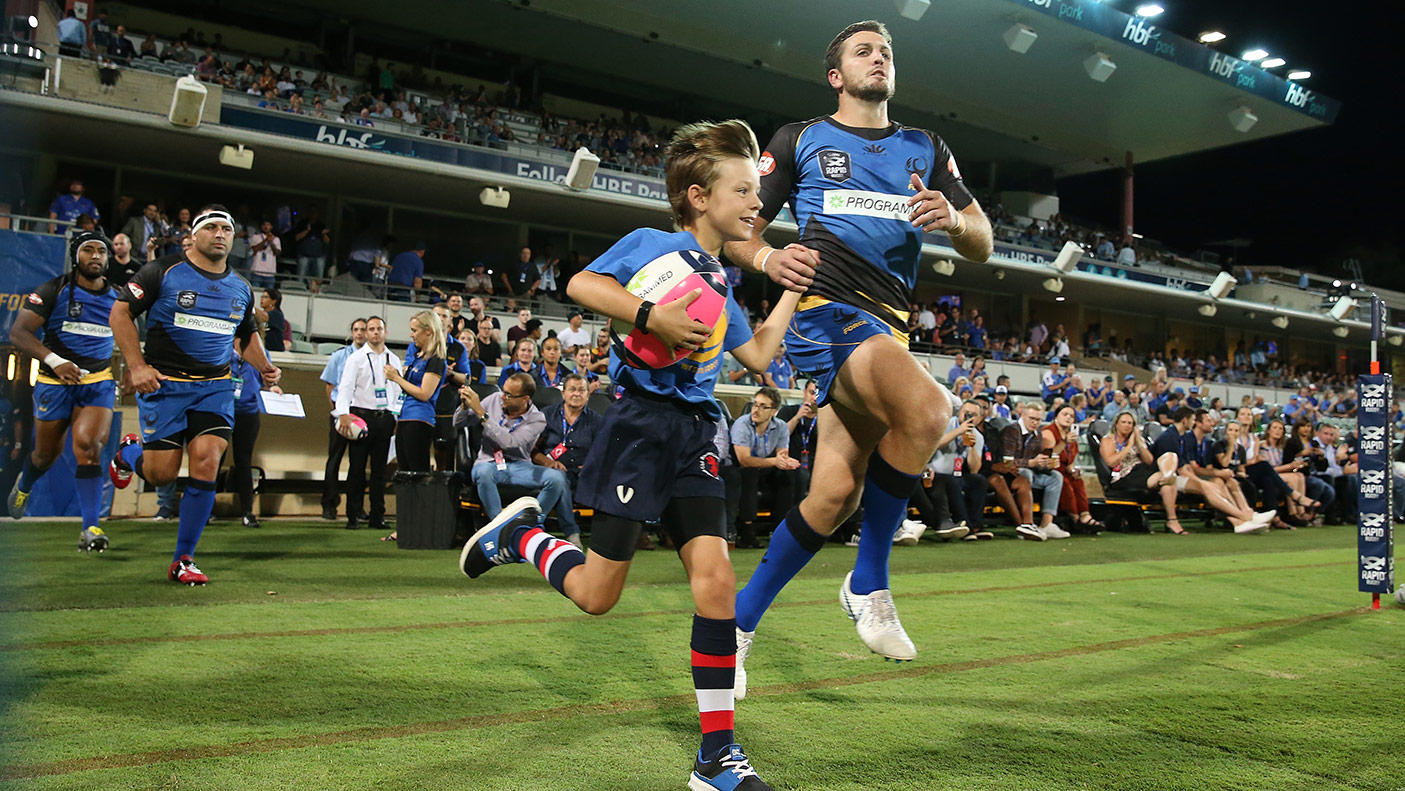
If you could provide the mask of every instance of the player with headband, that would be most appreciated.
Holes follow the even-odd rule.
[[[78,231],[69,242],[70,271],[44,283],[28,295],[10,333],[10,340],[21,352],[41,361],[33,395],[36,425],[34,450],[26,457],[23,469],[6,502],[12,518],[24,516],[34,483],[58,460],[66,433],[72,428],[72,447],[77,466],[74,483],[82,522],[79,550],[104,552],[110,541],[99,525],[101,501],[100,454],[111,427],[115,396],[111,364],[113,336],[108,319],[116,297],[104,274],[111,255],[111,243],[98,231]]]
[[[109,471],[116,486],[125,489],[135,472],[152,485],[166,485],[178,476],[183,454],[188,452],[188,481],[180,506],[178,536],[168,579],[188,585],[205,584],[209,579],[194,563],[195,546],[212,511],[219,460],[233,433],[235,393],[230,368],[230,343],[270,385],[278,382],[280,370],[270,362],[255,329],[253,291],[249,284],[228,266],[227,257],[234,238],[235,222],[222,205],[203,207],[192,227],[193,245],[181,254],[163,257],[142,267],[121,290],[111,313],[111,328],[129,369],[140,412],[141,435],[126,434]],[[134,318],[147,312],[147,340],[143,349]]]

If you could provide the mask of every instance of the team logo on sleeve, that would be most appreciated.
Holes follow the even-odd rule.
[[[959,168],[953,155],[948,157],[947,167],[952,176],[959,180],[962,178]]]
[[[76,319],[81,317],[83,309],[83,305],[79,302],[73,301],[68,305],[67,312],[69,318]]]
[[[852,171],[850,155],[845,151],[829,149],[818,152],[817,159],[823,177],[831,181],[842,182],[847,180],[852,176]]]
[[[177,293],[177,304],[184,309],[190,309],[195,306],[197,299],[197,295],[195,291],[189,290],[183,290]]]
[[[27,301],[31,304],[38,305],[43,305],[43,299],[36,293],[30,292],[27,297]]]
[[[144,289],[136,283],[129,281],[127,287],[132,296],[139,300],[144,299]]]
[[[764,151],[758,163],[758,171],[759,175],[764,176],[768,175],[774,171],[776,163],[774,156],[768,151]]]

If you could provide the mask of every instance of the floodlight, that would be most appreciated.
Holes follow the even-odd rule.
[[[955,271],[955,263],[947,259],[938,259],[933,262],[932,267],[935,273],[944,276],[952,276]]]
[[[1217,306],[1212,303],[1207,303],[1199,306],[1197,310],[1199,314],[1205,317],[1213,317],[1217,311]]]
[[[1348,336],[1350,331],[1347,326],[1337,326],[1332,331],[1335,336],[1339,338],[1344,338]]]
[[[583,147],[576,151],[566,177],[565,186],[570,190],[582,191],[590,188],[594,176],[600,164],[600,157],[592,153],[587,148]]]
[[[254,152],[245,148],[242,143],[236,146],[226,145],[222,147],[218,160],[223,165],[247,170],[253,167]]]
[[[1081,258],[1084,251],[1081,245],[1072,241],[1067,241],[1050,266],[1062,273],[1067,273],[1073,270]]]
[[[1026,54],[1038,37],[1037,33],[1030,26],[1023,23],[1016,23],[1004,33],[1003,38],[1009,49],[1019,54]]]
[[[506,188],[500,187],[485,187],[479,194],[480,201],[483,205],[491,207],[504,209],[508,208],[510,201],[510,193]]]
[[[900,15],[908,19],[919,21],[931,5],[931,0],[895,0],[896,7]]]
[[[1387,342],[1394,346],[1401,346],[1405,341],[1405,335],[1397,333],[1392,333],[1387,336]]]
[[[1242,54],[1241,59],[1248,62],[1253,62],[1261,60],[1268,57],[1268,52],[1260,48],[1256,48],[1247,51]]]
[[[1285,316],[1275,316],[1271,321],[1271,324],[1278,329],[1286,329],[1289,324],[1289,319]]]
[[[1285,65],[1286,60],[1280,57],[1271,57],[1266,59],[1265,59],[1259,64],[1261,68],[1268,69],[1276,68]]]
[[[1257,122],[1258,118],[1248,107],[1242,105],[1237,107],[1228,114],[1229,119],[1232,126],[1238,132],[1245,133],[1251,129]]]
[[[1062,291],[1063,285],[1061,278],[1054,277],[1045,279],[1042,283],[1043,288],[1051,292],[1057,293]]]
[[[1311,72],[1307,70],[1295,70],[1289,72],[1287,75],[1287,79],[1295,81],[1299,81],[1309,79],[1311,76]]]
[[[1226,35],[1220,31],[1204,31],[1199,36],[1199,42],[1207,44],[1216,43],[1225,39]]]
[[[1328,314],[1336,321],[1342,321],[1354,310],[1357,305],[1357,300],[1347,296],[1342,296],[1332,308]]]
[[[1163,13],[1165,9],[1160,5],[1153,3],[1147,3],[1141,5],[1136,8],[1135,12],[1137,16],[1145,18],[1150,18],[1158,16]]]
[[[1234,276],[1226,272],[1220,272],[1211,285],[1208,291],[1209,295],[1214,299],[1221,299],[1227,295],[1234,286],[1236,282]],[[1214,315],[1212,313],[1204,315]]]
[[[1084,60],[1083,65],[1089,77],[1098,82],[1106,82],[1116,69],[1116,65],[1106,54],[1099,51]]]

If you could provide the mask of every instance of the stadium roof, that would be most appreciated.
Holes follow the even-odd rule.
[[[1128,150],[1140,163],[1323,126],[1335,119],[1338,102],[1290,84],[1273,74],[1093,0],[942,0],[919,21],[902,18],[892,2],[861,4],[826,1],[657,0],[463,0],[452,5],[425,0],[400,0],[389,19],[383,4],[369,0],[299,0],[340,16],[359,16],[444,39],[470,41],[554,63],[577,64],[581,68],[786,118],[809,118],[831,109],[834,97],[822,79],[822,52],[833,35],[847,24],[870,14],[887,23],[894,37],[899,77],[893,117],[940,132],[965,160],[1046,166],[1058,177],[1121,165]],[[1033,27],[1039,38],[1025,55],[1007,49],[1001,35],[1018,21]],[[1118,69],[1105,83],[1093,82],[1084,71],[1083,61],[1096,51],[1107,53]],[[1238,106],[1248,107],[1259,120],[1247,133],[1234,130],[1227,116]]]

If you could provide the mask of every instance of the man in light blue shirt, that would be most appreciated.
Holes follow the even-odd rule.
[[[324,488],[322,496],[322,519],[336,522],[340,498],[337,484],[340,477],[340,467],[349,441],[337,429],[336,417],[330,417],[328,457],[324,472]],[[367,319],[358,317],[350,325],[351,343],[333,353],[321,374],[320,378],[326,386],[326,391],[331,407],[335,408],[339,382],[349,355],[363,346],[365,342]],[[357,492],[357,497],[349,498],[348,503],[360,503],[362,499]]]
[[[1128,409],[1128,405],[1127,394],[1122,390],[1113,390],[1110,401],[1102,408],[1102,418],[1111,424],[1117,415],[1121,412]]]
[[[767,385],[782,390],[792,389],[794,384],[794,373],[792,365],[787,359],[785,345],[781,344],[774,358],[764,374]]]
[[[87,41],[87,32],[85,24],[77,18],[76,12],[70,7],[65,17],[57,23],[57,28],[61,55],[73,57],[82,57]]]
[[[964,353],[958,352],[955,356],[953,365],[947,374],[947,386],[952,387],[958,378],[970,376],[970,371],[966,366],[966,358]]]
[[[786,514],[794,500],[796,473],[801,461],[789,456],[790,432],[786,423],[777,417],[781,399],[779,392],[772,387],[761,387],[753,397],[748,414],[737,419],[730,430],[733,450],[741,470],[741,500],[738,521],[738,548],[753,548],[757,546],[754,525],[761,487],[776,494],[772,513],[778,516]]]

